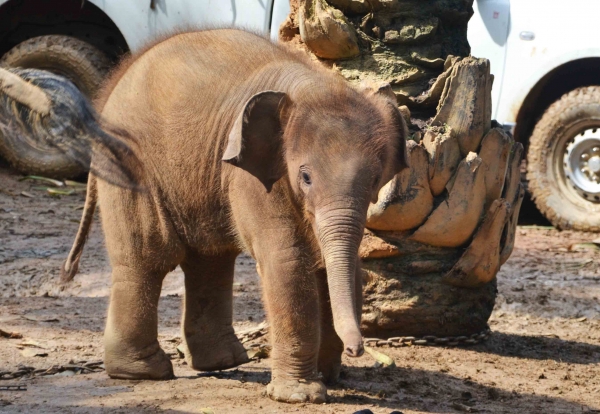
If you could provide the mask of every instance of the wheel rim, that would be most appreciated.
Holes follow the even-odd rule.
[[[563,157],[563,172],[568,184],[578,195],[591,202],[600,203],[600,127],[595,127],[586,129],[579,133],[569,141],[565,149]]]

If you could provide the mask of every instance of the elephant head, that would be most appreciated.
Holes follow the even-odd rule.
[[[339,81],[339,84],[313,85],[309,88],[291,89],[290,93],[270,91],[261,92],[250,98],[234,124],[222,159],[251,173],[263,183],[268,192],[277,181],[290,187],[294,198],[314,233],[314,239],[326,268],[335,330],[343,342],[345,351],[349,356],[360,356],[363,351],[358,309],[355,300],[355,278],[359,247],[363,234],[369,202],[376,201],[379,189],[399,171],[407,166],[405,151],[406,125],[396,106],[395,98],[390,100],[389,89],[383,88],[377,91],[358,91]]]

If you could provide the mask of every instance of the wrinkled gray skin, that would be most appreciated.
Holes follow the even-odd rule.
[[[105,366],[111,378],[172,378],[172,364],[157,343],[157,305],[164,276],[178,265],[184,270],[186,290],[182,333],[189,365],[198,370],[226,369],[247,362],[247,356],[232,327],[232,289],[234,260],[241,251],[248,251],[256,260],[262,283],[271,330],[273,373],[267,392],[275,400],[291,402],[323,402],[327,392],[317,373],[331,383],[338,377],[342,352],[358,357],[363,351],[360,329],[361,287],[358,252],[369,202],[376,199],[378,190],[405,165],[405,126],[395,104],[382,90],[355,90],[339,77],[290,50],[249,33],[230,29],[179,34],[163,41],[125,62],[109,81],[97,105],[107,123],[128,133],[122,136],[142,164],[135,183],[146,191],[134,191],[107,183],[126,180],[98,170],[99,180],[91,175],[84,215],[76,243],[63,269],[63,279],[74,277],[97,198],[113,273],[110,305],[105,335]]]

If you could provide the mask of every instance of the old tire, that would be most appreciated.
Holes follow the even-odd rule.
[[[600,232],[600,86],[591,86],[577,89],[565,94],[548,108],[537,124],[532,135],[527,156],[527,178],[529,182],[529,189],[537,207],[556,228]]]
[[[104,53],[87,43],[73,37],[58,35],[49,35],[29,39],[19,44],[6,53],[0,61],[0,65],[5,66],[42,69],[64,76],[70,80],[89,98],[93,98],[110,66],[110,62]],[[41,175],[58,178],[71,178],[86,172],[84,168],[55,148],[33,139],[27,139],[17,143],[8,143],[0,138],[0,155],[9,161],[15,169],[23,173]]]

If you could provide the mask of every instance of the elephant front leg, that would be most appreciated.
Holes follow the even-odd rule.
[[[341,367],[341,358],[343,350],[343,343],[335,331],[333,324],[333,319],[329,294],[326,271],[322,270],[317,273],[317,281],[319,289],[319,301],[321,321],[321,336],[318,360],[318,369],[322,376],[325,384],[333,384],[338,381]]]
[[[317,287],[314,273],[307,271],[303,265],[300,252],[294,248],[269,253],[271,260],[259,261],[259,272],[262,278],[270,326],[270,339],[273,347],[272,354],[272,379],[267,388],[268,396],[277,401],[296,403],[306,402],[319,403],[325,402],[327,393],[325,387],[319,378],[317,369],[320,335],[320,320]]]
[[[157,338],[157,309],[161,288],[162,281],[166,273],[157,273],[118,265],[113,267],[113,272],[111,292],[107,323],[104,336],[105,352],[105,357],[104,361],[107,373],[111,378],[126,379],[170,379],[174,377],[172,365],[169,358],[160,347]]]
[[[181,265],[185,275],[185,297],[182,327],[186,360],[193,369],[200,370],[221,370],[240,365],[249,361],[246,351],[234,332],[232,325],[232,312],[234,265],[237,253],[229,253],[217,256],[200,256],[188,257]]]

